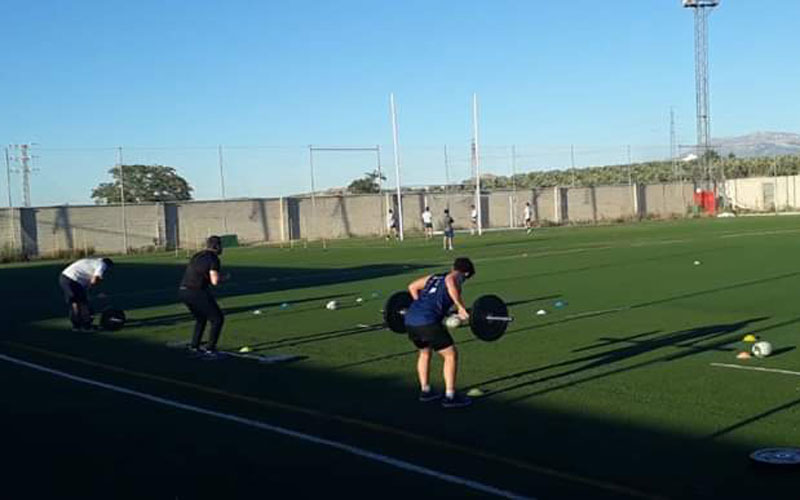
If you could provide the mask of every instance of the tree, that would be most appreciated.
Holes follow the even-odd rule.
[[[369,193],[376,193],[380,192],[380,188],[379,177],[381,181],[385,181],[386,177],[379,173],[376,169],[375,171],[365,173],[364,177],[352,181],[348,186],[347,190],[352,193],[362,194]]]
[[[184,178],[177,174],[175,168],[159,165],[123,165],[125,198],[127,203],[146,202],[158,202],[190,200],[193,189]],[[101,204],[120,203],[121,197],[120,168],[116,166],[109,170],[113,180],[112,182],[102,183],[92,190],[92,197],[96,203]]]

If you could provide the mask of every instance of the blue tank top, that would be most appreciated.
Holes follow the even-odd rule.
[[[423,288],[419,293],[419,298],[411,304],[405,315],[405,324],[408,326],[424,326],[441,323],[441,322],[450,310],[454,303],[447,290],[445,279],[448,273],[433,274],[428,280]]]

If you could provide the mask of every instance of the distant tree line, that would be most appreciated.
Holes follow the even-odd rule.
[[[630,182],[648,184],[673,182],[681,180],[689,182],[705,180],[708,176],[703,158],[689,161],[679,161],[674,164],[670,161],[657,161],[584,168],[540,171],[533,171],[516,175],[513,179],[509,176],[487,176],[481,180],[483,188],[492,189],[525,188],[561,186],[590,186],[626,184]],[[712,179],[733,178],[783,176],[800,174],[800,156],[789,155],[774,157],[753,157],[741,158],[731,154],[722,158],[715,151],[709,151],[708,155],[711,175]],[[474,186],[474,179],[468,179],[461,184],[466,188]]]

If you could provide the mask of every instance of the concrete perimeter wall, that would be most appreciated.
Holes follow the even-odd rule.
[[[779,177],[768,177],[737,179],[728,180],[725,184],[726,193],[734,208],[756,211],[791,210],[800,208],[800,196],[797,192],[800,188],[800,176],[783,176]]]
[[[124,252],[126,239],[129,249],[156,248],[194,248],[200,246],[209,234],[236,234],[242,243],[277,242],[301,239],[332,239],[386,234],[386,212],[389,207],[398,212],[397,195],[385,193],[368,195],[271,198],[212,201],[136,204],[125,206],[126,232],[123,227],[122,207],[118,205],[40,207],[36,208],[0,209],[0,248],[14,248],[31,256],[56,254],[66,251],[94,250],[99,253]],[[658,185],[606,186],[579,188],[544,188],[486,193],[482,195],[483,226],[487,228],[522,227],[525,203],[530,202],[537,223],[587,223],[650,216],[687,215],[693,202],[692,184],[656,184]],[[449,193],[411,193],[403,195],[404,228],[410,234],[422,231],[421,213],[427,205],[432,210],[435,229],[441,230],[443,211],[448,207],[458,229],[469,228],[471,207],[475,199],[470,192]],[[737,194],[738,203],[764,209],[764,179],[729,181],[728,190]],[[798,177],[777,179],[776,199],[779,205],[796,204]]]

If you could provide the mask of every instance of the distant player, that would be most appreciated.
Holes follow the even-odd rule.
[[[449,272],[421,277],[409,284],[408,289],[414,300],[404,316],[409,338],[419,351],[417,370],[420,386],[419,401],[426,402],[437,400],[442,396],[431,388],[429,377],[431,354],[435,350],[444,360],[443,371],[445,390],[442,406],[446,408],[454,408],[468,406],[471,402],[470,398],[456,393],[456,382],[458,355],[453,338],[443,324],[443,320],[454,305],[461,320],[467,320],[469,316],[461,296],[462,284],[475,274],[474,264],[467,257],[456,258],[452,268]]]
[[[69,317],[74,331],[90,331],[94,329],[92,323],[92,316],[88,298],[89,289],[100,284],[113,268],[113,261],[108,258],[84,258],[73,263],[63,270],[59,277],[59,284],[64,294],[65,300],[69,307]]]
[[[533,230],[533,217],[532,208],[530,202],[526,202],[526,205],[524,211],[524,218],[525,226],[527,229],[527,234],[532,234]]]
[[[471,205],[470,220],[471,218],[470,235],[474,235],[478,227],[478,213],[476,208],[475,205]]]
[[[208,286],[217,286],[222,280],[220,273],[221,269],[220,256],[223,251],[222,242],[220,236],[210,236],[207,240],[206,249],[199,252],[194,255],[187,266],[179,290],[179,298],[188,308],[195,320],[193,334],[189,349],[209,359],[217,359],[217,346],[224,321],[224,316]],[[201,343],[205,328],[210,321],[211,325],[208,344],[201,350]]]
[[[445,209],[442,219],[443,235],[444,233],[443,240],[444,250],[449,251],[453,251],[453,246],[454,232],[453,225],[454,221],[450,215],[449,209]]]
[[[433,217],[429,207],[426,206],[422,214],[422,218],[426,239],[433,238]]]
[[[387,215],[386,223],[387,225],[387,232],[386,239],[397,239],[399,229],[398,225],[397,220],[392,209],[389,209]]]

